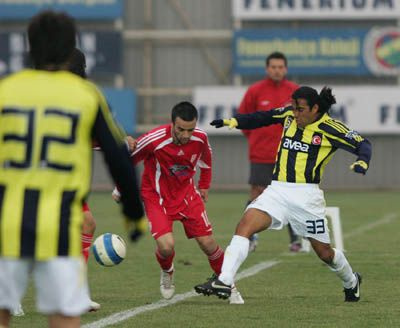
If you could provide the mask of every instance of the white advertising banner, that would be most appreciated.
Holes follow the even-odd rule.
[[[239,19],[253,20],[268,19],[276,20],[285,19],[290,19],[294,20],[299,19],[372,19],[393,19],[400,18],[400,0],[232,0],[233,17]]]
[[[332,86],[334,96],[336,96],[337,104],[332,107],[330,114],[333,118],[340,120],[353,129],[363,134],[400,134],[400,87],[383,87],[370,86],[356,87]],[[208,86],[194,88],[193,100],[196,106],[199,110],[199,121],[198,126],[206,131],[210,134],[240,134],[239,130],[230,131],[226,128],[217,129],[209,125],[212,120],[220,118],[229,118],[234,115],[246,90],[246,87],[235,87]],[[317,90],[322,89],[318,85]]]

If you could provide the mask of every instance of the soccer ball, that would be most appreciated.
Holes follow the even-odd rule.
[[[126,255],[126,245],[123,239],[119,236],[115,234],[110,233],[106,233],[97,237],[93,244],[92,249],[94,256],[96,260],[100,265],[110,267],[118,264],[122,262]]]

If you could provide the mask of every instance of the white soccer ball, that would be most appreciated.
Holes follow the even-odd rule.
[[[98,263],[103,266],[107,266],[107,267],[116,265],[122,262],[126,255],[126,245],[124,240],[119,236],[115,234],[110,233],[106,233],[97,237],[93,244],[92,249],[95,258]]]

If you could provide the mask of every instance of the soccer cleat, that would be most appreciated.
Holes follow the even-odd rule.
[[[202,284],[196,285],[194,288],[195,290],[198,294],[202,294],[207,296],[211,295],[215,295],[223,299],[228,299],[231,295],[231,286],[227,285],[226,285],[219,280],[215,274],[208,280],[208,281]]]
[[[354,272],[355,277],[356,275],[357,281],[356,285],[354,288],[344,289],[345,297],[345,302],[358,302],[360,299],[360,286],[362,281],[362,277],[361,276],[358,272]]]
[[[160,290],[161,294],[164,299],[171,299],[173,296],[175,292],[175,288],[173,276],[174,271],[168,272],[161,270],[160,285]]]
[[[88,312],[94,312],[98,311],[101,307],[102,306],[98,303],[91,300],[90,301],[90,307]]]
[[[237,289],[235,285],[234,284],[231,290],[231,296],[229,298],[229,304],[244,304],[244,301],[240,293]]]
[[[11,315],[16,316],[24,316],[25,314],[24,312],[21,304],[17,304],[19,305],[11,311]]]
[[[250,253],[255,251],[258,244],[258,234],[256,233],[252,235],[249,239],[250,243],[249,244],[249,250],[248,252]]]

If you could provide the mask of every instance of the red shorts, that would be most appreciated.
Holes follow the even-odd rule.
[[[85,202],[83,202],[82,209],[83,213],[84,212],[90,211],[90,209],[87,203]]]
[[[176,214],[169,214],[165,208],[159,204],[159,199],[143,198],[146,215],[149,221],[150,230],[154,239],[157,239],[165,234],[173,231],[173,222],[178,219],[183,224],[186,235],[189,239],[196,237],[207,236],[212,234],[212,227],[208,219],[205,209],[203,201],[200,196],[196,193],[193,198],[183,210]]]

